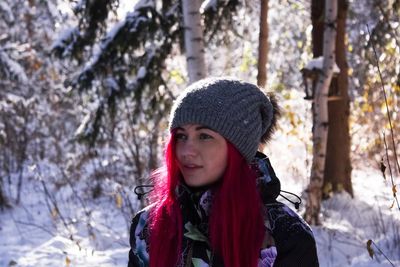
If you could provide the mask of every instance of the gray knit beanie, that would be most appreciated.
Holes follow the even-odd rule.
[[[228,140],[235,146],[248,162],[251,162],[255,155],[259,144],[264,134],[267,132],[274,120],[274,107],[269,98],[255,85],[232,78],[222,77],[224,78],[209,78],[198,81],[192,84],[175,100],[170,116],[169,128],[171,132],[176,128],[188,124],[198,124],[206,126],[220,134]]]

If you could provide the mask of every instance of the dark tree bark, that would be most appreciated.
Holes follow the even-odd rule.
[[[315,58],[321,56],[322,56],[323,50],[323,44],[324,22],[324,1],[318,0],[312,0],[311,10],[312,30],[312,45],[313,57]]]
[[[0,178],[0,210],[2,210],[5,208],[3,207],[8,207],[9,205],[6,197],[3,191],[3,187],[2,182],[3,184],[3,179]]]
[[[329,126],[326,161],[325,165],[323,189],[323,197],[328,197],[330,192],[339,192],[344,190],[353,196],[353,192],[351,178],[350,142],[349,125],[350,103],[348,91],[348,66],[346,56],[346,46],[345,41],[347,9],[348,11],[348,4],[346,0],[338,0],[338,15],[337,26],[336,49],[336,62],[340,70],[340,74],[333,78],[329,93],[340,97],[328,102],[329,122]],[[324,22],[323,18],[324,10],[324,1],[312,0],[312,20],[313,28],[312,32],[313,56],[318,57],[322,55]]]
[[[345,42],[346,28],[346,21],[348,6],[347,0],[338,0],[338,13],[337,28],[336,51],[336,62],[340,70],[339,74],[333,81],[331,88],[331,93],[340,95],[337,100],[328,102],[329,118],[329,128],[327,150],[327,155],[325,168],[324,189],[332,185],[333,192],[341,192],[343,189],[353,196],[353,190],[351,180],[351,175],[350,142],[349,126],[350,102],[348,91],[348,66],[346,56],[346,46]]]
[[[261,0],[260,26],[259,41],[258,67],[257,83],[260,87],[264,88],[266,84],[267,80],[267,66],[269,45],[268,44],[268,8],[269,10],[268,4],[269,0]]]

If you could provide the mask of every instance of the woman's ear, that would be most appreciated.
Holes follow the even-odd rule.
[[[272,93],[268,93],[267,95],[271,103],[273,108],[271,124],[267,129],[263,135],[261,136],[261,140],[259,140],[263,143],[266,143],[271,139],[272,135],[275,131],[277,127],[277,121],[281,115],[281,110],[277,102],[276,96]]]

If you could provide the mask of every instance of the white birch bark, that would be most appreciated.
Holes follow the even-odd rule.
[[[328,93],[334,70],[335,62],[336,23],[337,17],[337,0],[325,0],[325,23],[323,43],[323,65],[322,72],[319,74],[315,92],[314,101],[313,149],[313,158],[310,181],[307,189],[308,197],[306,206],[305,219],[309,224],[316,225],[320,224],[319,216],[321,203],[326,153],[328,130],[329,121],[328,118]]]
[[[182,0],[182,8],[184,24],[184,41],[186,53],[188,76],[189,74],[189,83],[192,83],[206,76],[206,69],[205,56],[204,45],[203,28],[201,16],[200,14],[201,0]]]

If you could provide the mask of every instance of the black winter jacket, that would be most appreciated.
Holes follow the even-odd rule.
[[[280,183],[267,157],[259,152],[251,165],[258,175],[257,184],[264,204],[266,208],[264,213],[265,223],[268,231],[273,238],[273,247],[268,241],[265,246],[260,252],[259,267],[319,267],[315,241],[311,229],[306,222],[287,206],[277,201],[280,191]],[[222,259],[212,252],[208,240],[208,213],[212,199],[211,190],[193,193],[185,185],[180,185],[177,191],[177,196],[182,208],[183,226],[184,230],[182,252],[178,266],[207,267],[223,267]],[[137,213],[133,219],[130,232],[130,246],[128,267],[149,267],[148,245],[149,237],[149,215],[152,205]]]

